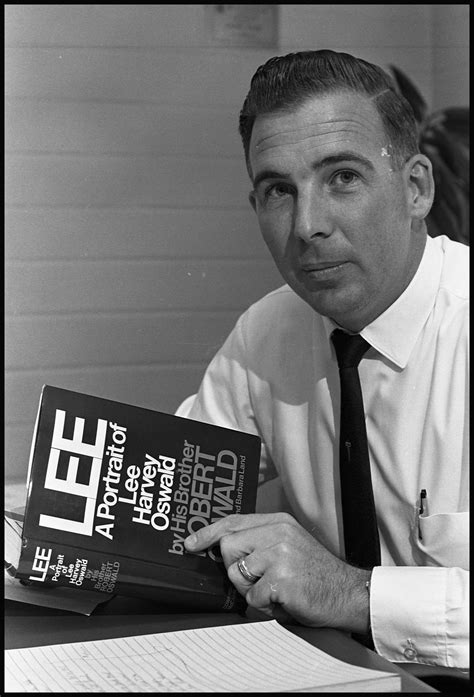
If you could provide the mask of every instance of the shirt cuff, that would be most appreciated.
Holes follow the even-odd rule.
[[[393,662],[419,663],[439,666],[465,668],[469,665],[469,640],[468,621],[469,573],[459,568],[427,567],[381,567],[373,568],[371,581],[370,604],[371,628],[375,649],[382,656]]]

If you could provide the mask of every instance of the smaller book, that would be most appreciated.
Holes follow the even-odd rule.
[[[52,587],[48,584],[42,583],[28,583],[15,577],[16,568],[21,554],[24,506],[15,510],[4,510],[4,599],[27,604],[58,609],[90,616],[98,606],[110,599],[105,594],[93,591],[83,591],[78,592],[71,587],[59,586]]]
[[[245,609],[245,602],[228,579],[218,546],[198,554],[187,553],[183,540],[198,529],[233,513],[252,513],[255,509],[261,442],[258,436],[144,408],[46,385],[42,391],[30,454],[26,504],[19,557],[13,563],[14,576],[30,584],[99,592],[106,596],[119,595],[142,597],[164,604],[202,611],[238,611]]]

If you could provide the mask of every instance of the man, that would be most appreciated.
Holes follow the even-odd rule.
[[[272,59],[256,72],[239,118],[251,188],[250,199],[266,243],[286,284],[256,303],[242,317],[210,365],[187,416],[262,436],[261,482],[278,474],[290,511],[230,517],[204,528],[185,542],[188,550],[197,552],[219,541],[230,579],[250,605],[276,618],[291,619],[310,626],[329,626],[359,634],[371,634],[376,650],[390,660],[463,667],[468,663],[467,444],[467,248],[444,237],[428,238],[425,220],[433,201],[434,187],[430,160],[418,152],[415,122],[409,105],[395,93],[389,77],[379,68],[347,54],[316,50]],[[331,335],[336,328],[360,335],[370,344],[358,368],[362,390],[381,559],[373,568],[346,562],[339,473],[340,389],[338,365]]]

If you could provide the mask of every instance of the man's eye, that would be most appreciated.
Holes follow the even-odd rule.
[[[289,193],[289,189],[288,185],[284,184],[272,184],[266,188],[264,193],[265,199],[271,198],[276,199],[281,198],[285,196]]]
[[[341,170],[333,175],[331,179],[331,184],[338,186],[347,186],[355,183],[359,179],[358,175],[354,172],[350,170]]]

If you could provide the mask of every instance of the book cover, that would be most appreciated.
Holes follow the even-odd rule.
[[[21,552],[15,575],[27,582],[97,591],[111,596],[115,594],[143,597],[186,608],[235,611],[243,608],[243,600],[229,581],[217,546],[199,554],[185,552],[184,541],[188,534],[229,514],[254,512],[260,453],[260,437],[253,435],[106,399],[46,385],[42,391],[30,456],[26,503]]]

